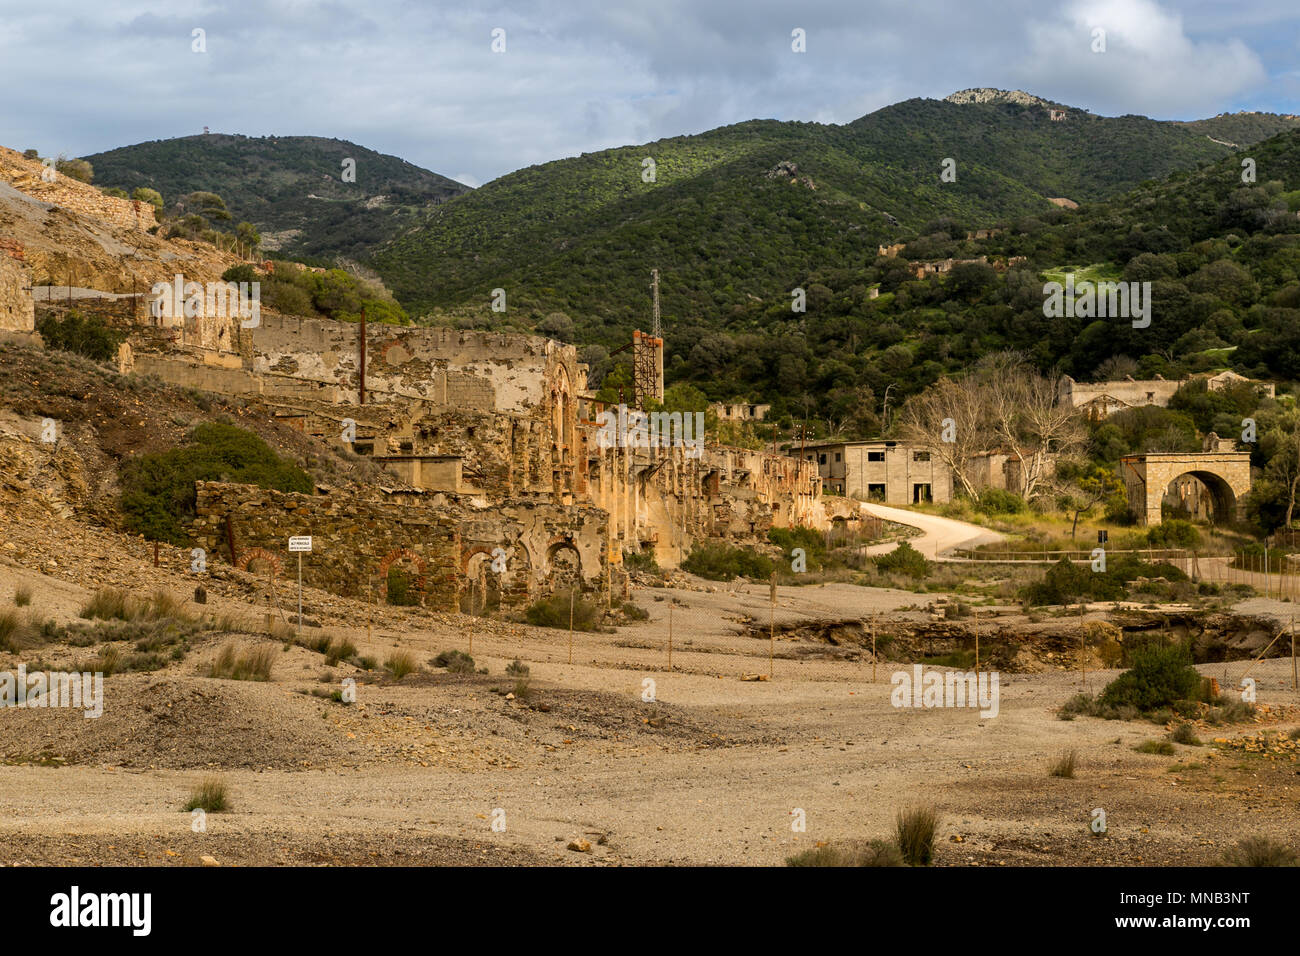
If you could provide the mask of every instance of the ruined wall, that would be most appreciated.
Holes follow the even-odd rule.
[[[29,196],[64,208],[79,214],[93,217],[117,226],[147,231],[157,225],[153,204],[107,196],[94,187],[54,171],[53,181],[45,181],[46,167],[38,160],[26,160],[20,153],[0,146],[0,179]]]
[[[523,414],[547,405],[552,393],[574,396],[578,374],[576,348],[539,337],[437,328],[412,328],[369,323],[366,338],[366,401],[384,401],[392,397],[419,398],[434,404],[475,410]],[[250,371],[290,376],[340,387],[340,402],[359,402],[360,356],[360,325],[328,320],[264,315],[261,324],[250,332],[246,355]]]
[[[821,499],[821,480],[812,467],[801,467],[796,459],[767,452],[706,443],[698,457],[692,457],[684,447],[644,448],[618,446],[601,449],[594,422],[584,421],[579,430],[585,435],[587,494],[592,502],[609,513],[609,552],[618,563],[623,552],[653,551],[658,564],[675,567],[699,539],[724,537],[734,542],[752,544],[765,540],[769,528],[799,525],[823,529],[830,521]]]
[[[313,535],[313,552],[304,558],[303,583],[345,596],[366,598],[372,585],[382,600],[388,567],[398,564],[415,576],[425,604],[444,610],[455,610],[471,581],[488,581],[506,603],[520,603],[578,580],[586,590],[604,590],[606,577],[602,556],[606,530],[604,513],[592,508],[561,509],[542,499],[507,499],[488,504],[487,500],[438,494],[402,493],[365,498],[342,494],[310,495],[269,491],[250,485],[199,481],[194,537],[211,559],[231,561],[226,519],[235,544],[235,564],[245,568],[262,560],[278,566],[283,577],[296,577],[297,559],[286,551],[290,535]],[[491,571],[492,552],[499,547],[505,554],[506,570],[498,575]]]
[[[1113,381],[1097,383],[1079,383],[1068,376],[1064,376],[1058,387],[1058,401],[1076,407],[1092,404],[1098,415],[1104,417],[1117,408],[1145,405],[1167,406],[1169,400],[1177,390],[1181,382],[1162,379]]]
[[[0,252],[0,330],[5,331],[32,332],[35,326],[35,318],[33,301],[29,291],[30,279],[28,272],[19,262]]]

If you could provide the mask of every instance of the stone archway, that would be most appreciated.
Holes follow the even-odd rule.
[[[580,553],[572,541],[564,539],[550,543],[546,552],[545,579],[551,591],[558,592],[582,587],[582,562]]]
[[[1159,524],[1162,519],[1162,505],[1171,486],[1180,483],[1179,496],[1186,486],[1180,479],[1193,478],[1203,487],[1215,522],[1222,524],[1234,522],[1242,518],[1242,499],[1251,489],[1250,453],[1228,452],[1203,452],[1199,453],[1152,453],[1121,458],[1120,470],[1128,493],[1130,507],[1141,525]]]
[[[506,572],[498,572],[493,569],[494,557],[493,550],[480,546],[469,549],[462,556],[462,576],[459,600],[459,607],[462,613],[479,615],[488,614],[500,607],[502,600],[504,579],[510,572],[510,562],[508,550]]]

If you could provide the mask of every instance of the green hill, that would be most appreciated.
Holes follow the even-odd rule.
[[[1300,128],[1300,116],[1257,112],[1240,112],[1232,114],[1221,114],[1211,118],[1183,123],[1186,128],[1223,142],[1231,143],[1243,147],[1287,131]]]
[[[929,221],[950,216],[970,230],[1019,216],[1047,214],[1049,196],[1085,201],[1107,198],[1146,181],[1226,155],[1230,150],[1181,125],[1132,116],[1106,118],[1071,110],[1064,121],[1052,122],[1047,105],[1006,102],[964,104],[913,98],[842,126],[759,120],[644,145],[616,148],[519,170],[434,209],[423,224],[389,243],[372,261],[401,300],[413,312],[443,311],[489,323],[503,318],[489,311],[489,290],[505,288],[512,321],[526,323],[558,309],[573,316],[580,337],[614,343],[648,314],[648,269],[660,267],[665,316],[716,318],[757,298],[767,302],[786,299],[798,276],[812,269],[863,267],[875,258],[877,245],[919,230]],[[940,181],[943,159],[956,160],[956,181]],[[656,162],[654,182],[642,181],[643,159]]]
[[[1300,130],[1252,146],[1258,180],[1245,184],[1239,155],[1150,182],[1104,202],[1017,218],[992,239],[968,240],[963,229],[947,226],[912,238],[896,258],[868,257],[864,265],[827,262],[793,275],[790,283],[807,289],[808,312],[796,315],[781,294],[710,313],[673,316],[666,325],[667,381],[694,385],[715,401],[739,396],[772,404],[772,417],[783,429],[807,415],[813,436],[878,434],[885,391],[891,389],[891,407],[944,374],[967,370],[992,350],[1021,350],[1044,372],[1054,369],[1088,381],[1107,360],[1128,361],[1135,378],[1180,378],[1189,373],[1229,367],[1246,375],[1286,382],[1300,379]],[[1082,278],[1151,282],[1152,316],[1149,327],[1135,330],[1129,320],[1044,316],[1044,282],[1070,271]],[[983,257],[993,261],[1025,257],[1004,271],[978,261],[918,280],[908,265],[909,260]]]
[[[251,221],[263,234],[265,248],[294,256],[330,260],[340,256],[364,260],[372,250],[418,221],[429,208],[470,190],[464,185],[401,160],[342,140],[303,136],[253,138],[238,135],[208,134],[136,144],[85,157],[93,164],[96,185],[132,190],[143,185],[160,191],[168,204],[187,192],[212,191],[223,197],[235,221]],[[342,182],[343,160],[356,160],[355,183]]]

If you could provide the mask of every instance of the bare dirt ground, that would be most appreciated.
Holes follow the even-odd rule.
[[[941,812],[938,865],[1193,865],[1218,863],[1239,838],[1260,833],[1294,844],[1300,808],[1300,764],[1285,732],[1300,724],[1300,698],[1291,688],[1290,660],[1268,659],[1253,669],[1264,708],[1251,723],[1197,730],[1205,746],[1176,745],[1174,757],[1137,753],[1134,745],[1167,735],[1147,721],[1059,720],[1055,709],[1080,689],[1081,673],[1048,663],[1035,673],[1002,673],[997,717],[969,709],[904,709],[891,706],[889,675],[911,664],[883,659],[875,676],[860,632],[792,626],[864,618],[898,634],[931,624],[930,595],[839,585],[780,589],[772,649],[767,586],[695,583],[691,588],[645,588],[630,595],[651,619],[601,634],[568,632],[417,610],[378,608],[368,637],[365,606],[309,589],[306,616],[380,662],[398,648],[411,651],[424,668],[400,681],[344,663],[329,668],[320,653],[255,635],[198,637],[183,660],[151,673],[120,673],[106,679],[103,717],[58,710],[0,708],[0,864],[197,865],[205,855],[224,865],[431,864],[543,865],[690,864],[772,865],[820,842],[885,837],[901,808],[928,803]],[[30,588],[33,610],[55,621],[75,620],[81,603],[102,584],[193,596],[186,553],[164,548],[158,569],[144,543],[54,518],[33,522],[10,514],[0,526],[0,610],[12,608],[16,587]],[[273,680],[263,683],[202,677],[219,645],[274,646]],[[214,562],[206,579],[208,604],[193,611],[233,611],[256,623],[256,580]],[[185,801],[196,782],[213,774],[228,783],[232,808],[208,815],[206,832],[193,832]],[[96,649],[46,645],[0,656],[0,672],[36,662],[64,670],[85,663]],[[452,675],[426,662],[449,648],[466,649],[489,674]],[[517,657],[530,666],[532,697],[516,700],[504,667]],[[1051,778],[1047,766],[1071,748],[1080,754],[1076,779]],[[1243,661],[1200,668],[1231,687],[1248,665]],[[354,706],[328,699],[348,676],[358,681]],[[1088,829],[1093,808],[1105,809],[1109,833],[1099,838]],[[1118,672],[1092,671],[1086,679],[1094,692]],[[672,614],[672,671],[668,667],[669,609]]]

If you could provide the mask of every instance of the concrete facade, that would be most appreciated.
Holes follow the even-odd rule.
[[[828,443],[804,446],[804,458],[815,465],[826,490],[851,497],[894,505],[906,505],[928,501],[946,503],[952,500],[952,472],[933,451],[923,444],[883,440]],[[796,446],[791,446],[791,454],[799,454]]]

